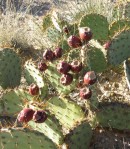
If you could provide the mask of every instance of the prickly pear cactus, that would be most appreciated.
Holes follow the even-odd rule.
[[[26,80],[29,85],[33,83],[36,83],[39,87],[41,90],[41,95],[43,99],[47,94],[47,87],[44,80],[43,79],[42,74],[40,72],[34,64],[33,62],[29,61],[28,60],[25,64],[24,69],[24,76]]]
[[[101,49],[95,47],[89,46],[87,47],[86,48],[85,57],[86,61],[85,59],[85,63],[88,67],[88,70],[94,70],[94,71],[99,73],[100,72],[106,71],[105,70],[107,67],[107,62],[103,52],[102,53]]]
[[[91,28],[91,29],[93,33],[93,38],[97,40],[107,40],[108,38],[108,31],[109,25],[107,20],[108,19],[103,16],[98,14],[93,13],[91,14],[87,14],[82,17],[79,24],[79,27],[86,27],[86,26],[90,28]]]
[[[42,149],[57,149],[56,145],[49,139],[47,137],[40,133],[36,131],[31,131],[27,129],[16,128],[12,129],[6,129],[0,130],[1,131],[0,134],[0,148],[10,149],[11,147],[12,149],[15,148],[24,149],[22,148],[31,149],[29,148],[33,149],[37,149],[35,148]]]
[[[111,38],[118,32],[122,31],[123,29],[127,29],[130,25],[130,20],[126,19],[122,19],[117,21],[112,22],[109,26],[109,35]]]
[[[56,115],[55,116],[64,127],[69,128],[69,129],[74,127],[76,122],[82,121],[84,117],[84,114],[80,106],[79,106],[71,101],[68,100],[70,99],[66,99],[61,97],[60,98],[58,97],[55,97],[51,98],[48,102],[48,108],[52,114]]]
[[[53,116],[48,116],[47,120],[43,123],[36,123],[32,121],[29,122],[29,124],[33,129],[38,131],[42,133],[44,133],[44,135],[45,135],[55,143],[59,145],[63,143],[64,136],[63,135],[61,125],[60,125],[58,120]]]
[[[48,81],[52,82],[51,83],[58,92],[60,94],[64,94],[64,95],[68,94],[73,90],[74,90],[76,85],[78,81],[78,77],[76,75],[75,78],[74,77],[73,82],[69,85],[65,86],[60,83],[60,79],[61,75],[57,70],[56,66],[58,65],[56,64],[50,64],[47,71],[45,73],[48,79]]]
[[[91,137],[92,139],[92,130],[90,125],[88,124],[90,123],[84,122],[82,123],[74,128],[75,129],[71,130],[69,134],[67,134],[65,139],[68,145],[69,149],[80,149],[78,148],[82,149],[89,148]]]
[[[127,30],[124,30],[118,33],[112,38],[110,45],[107,51],[108,52],[107,55],[108,63],[112,65],[118,65],[128,58],[130,57],[130,49],[129,51],[130,43],[130,29],[125,29]]]
[[[2,102],[1,105],[3,102],[4,107],[3,112],[2,110],[3,114],[9,115],[16,114],[22,110],[25,102],[32,99],[32,97],[26,92],[22,90],[19,90],[15,89],[17,90],[12,90],[7,92],[4,94],[3,95],[1,98]]]
[[[43,27],[43,31],[45,31],[48,27],[52,26],[52,23],[51,14],[47,14],[43,19],[43,25],[42,23]]]
[[[0,86],[4,89],[9,88],[13,88],[20,85],[21,77],[21,62],[19,56],[12,50],[14,49],[5,48],[4,49],[0,49]]]
[[[115,128],[121,130],[129,130],[130,128],[129,122],[130,120],[130,106],[126,104],[114,102],[112,103],[101,103],[99,106],[98,110],[96,114],[97,125],[99,125],[103,127],[108,127]]]

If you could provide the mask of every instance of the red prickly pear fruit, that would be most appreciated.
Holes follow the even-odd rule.
[[[73,61],[71,64],[71,68],[72,72],[77,73],[79,73],[82,69],[82,62],[80,62],[76,60],[77,61]]]
[[[95,83],[97,79],[97,77],[94,71],[90,71],[86,73],[84,77],[84,84],[91,85]]]
[[[62,48],[59,47],[55,49],[54,53],[56,58],[61,58],[62,56]]]
[[[71,84],[73,80],[73,76],[72,75],[68,73],[69,74],[63,74],[60,79],[60,83],[66,86]]]
[[[38,95],[39,93],[39,87],[35,84],[31,84],[29,87],[29,93],[32,95]]]
[[[82,44],[82,43],[79,37],[72,35],[68,38],[68,40],[67,41],[69,46],[73,48],[77,48],[83,45]]]
[[[79,28],[79,35],[81,40],[89,42],[87,41],[91,40],[93,34],[92,33],[90,28],[86,27],[83,27]]]
[[[37,123],[42,123],[47,119],[47,115],[45,111],[43,110],[37,110],[39,111],[35,111],[35,113],[33,115],[33,120]]]
[[[89,88],[85,87],[81,89],[80,90],[80,97],[83,99],[87,99],[91,98],[92,94],[91,90]]]
[[[111,43],[112,42],[108,41],[103,45],[104,49],[109,49],[109,48],[111,44]]]
[[[57,66],[57,67],[58,72],[65,74],[69,72],[71,68],[70,64],[66,63],[68,62],[63,61],[61,62],[59,62]]]
[[[53,51],[48,49],[44,51],[43,55],[43,59],[50,61],[53,61],[55,59],[55,55]]]
[[[31,119],[32,121],[33,115],[35,111],[29,108],[27,108],[23,109],[18,115],[17,118],[19,122],[25,122],[26,123],[30,121]]]
[[[45,64],[47,63],[45,63],[41,61],[41,62],[38,63],[38,69],[42,72],[44,71],[49,67]]]
[[[69,34],[69,30],[67,26],[64,26],[63,28],[63,32],[67,34]]]

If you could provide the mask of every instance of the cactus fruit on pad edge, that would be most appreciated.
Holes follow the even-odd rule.
[[[1,98],[1,102],[3,103],[4,107],[2,112],[4,113],[4,112],[8,115],[16,114],[21,110],[22,110],[24,100],[31,100],[32,96],[27,94],[28,93],[24,91],[19,89],[20,90],[12,90],[4,94],[3,95]]]
[[[107,40],[108,38],[108,33],[109,25],[107,20],[108,19],[103,16],[98,14],[93,13],[91,14],[84,15],[83,18],[82,16],[79,24],[79,27],[89,27],[91,30],[93,34],[93,39],[100,40]]]
[[[59,94],[65,94],[63,95],[68,94],[73,90],[74,90],[78,80],[77,78],[74,78],[72,83],[69,85],[65,86],[60,83],[61,74],[57,71],[56,64],[54,65],[55,64],[50,64],[48,67],[48,71],[47,69],[45,73],[47,77],[49,82],[52,82],[50,83],[54,86],[52,87],[55,87]]]
[[[33,62],[29,61],[28,60],[25,64],[24,71],[24,76],[26,80],[29,85],[33,83],[36,83],[41,90],[41,95],[43,99],[47,94],[47,87],[43,79],[42,75],[38,69],[36,67]]]
[[[128,58],[130,57],[130,29],[125,29],[127,30],[124,30],[113,37],[111,41],[110,45],[107,51],[107,55],[108,63],[112,65],[118,65]]]
[[[4,89],[9,88],[13,88],[20,85],[21,75],[21,62],[19,56],[12,50],[14,49],[5,48],[4,49],[0,49],[0,86]]]
[[[96,113],[95,121],[96,120],[97,121],[97,125],[102,127],[106,127],[115,128],[121,130],[130,130],[130,105],[125,104],[121,103],[114,102],[110,103],[100,103],[100,104]]]
[[[49,115],[48,116],[47,120],[43,123],[36,123],[32,121],[31,121],[28,123],[31,127],[32,128],[35,130],[39,131],[40,132],[45,134],[43,135],[45,135],[55,143],[58,145],[63,143],[64,136],[63,136],[62,132],[62,128],[60,124],[59,125],[59,121],[53,116]]]
[[[90,123],[84,122],[82,123],[76,127],[72,130],[71,130],[69,134],[66,135],[65,141],[68,145],[69,149],[88,149],[90,144],[90,141],[92,137],[92,130],[90,125],[88,124]]]
[[[47,108],[51,113],[55,115],[55,116],[59,121],[62,125],[63,127],[71,129],[72,128],[75,126],[76,122],[82,121],[84,117],[84,113],[81,108],[80,106],[79,106],[75,103],[69,100],[70,99],[61,98],[54,96],[56,97],[53,97],[47,102],[48,106]]]
[[[23,129],[17,128],[18,129],[14,128],[16,129],[6,129],[0,130],[0,148],[3,149],[16,149],[14,148],[23,149],[23,148],[28,149],[57,149],[56,145],[49,139],[43,134],[36,131],[31,131],[27,129]]]

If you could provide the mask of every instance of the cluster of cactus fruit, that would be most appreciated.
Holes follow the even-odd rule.
[[[15,50],[10,48],[2,48],[0,51],[0,85],[3,89],[4,92],[0,100],[0,116],[6,116],[15,117],[18,122],[23,126],[28,128],[24,128],[18,125],[12,128],[1,129],[0,138],[0,146],[5,149],[18,147],[20,149],[24,148],[21,140],[24,139],[25,143],[25,148],[53,149],[58,148],[63,144],[70,149],[87,149],[89,147],[94,129],[99,126],[115,128],[121,130],[129,130],[130,107],[128,103],[110,102],[98,102],[95,89],[98,73],[104,72],[111,65],[118,65],[124,61],[125,74],[127,78],[128,87],[130,84],[130,64],[128,59],[130,56],[130,22],[129,18],[120,19],[109,25],[107,18],[99,14],[92,13],[83,15],[79,21],[69,24],[67,21],[57,17],[53,23],[51,14],[44,17],[43,30],[45,33],[50,44],[43,52],[43,56],[39,58],[38,63],[28,59],[23,66],[22,60]],[[70,93],[78,92],[77,101],[70,98]],[[26,82],[22,88],[20,84],[21,76],[25,78]],[[78,104],[84,100],[84,104]],[[92,105],[97,108],[91,108]],[[86,109],[89,112],[86,114]],[[36,131],[32,131],[33,128]]]

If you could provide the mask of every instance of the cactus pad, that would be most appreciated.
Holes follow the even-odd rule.
[[[124,30],[118,34],[114,36],[109,47],[107,53],[108,51],[107,55],[108,63],[112,65],[118,65],[128,58],[130,57],[130,29],[126,29],[128,30]]]
[[[109,36],[112,37],[118,32],[124,29],[129,27],[130,25],[130,20],[122,19],[121,20],[115,21],[111,24],[110,23],[109,30]]]
[[[17,86],[19,86],[21,78],[21,64],[20,59],[16,53],[11,49],[6,48],[4,49],[0,49],[0,86],[5,89],[8,88],[13,88]]]
[[[4,111],[9,115],[15,114],[19,112],[21,109],[22,111],[22,105],[24,98],[21,98],[18,94],[17,90],[13,90],[11,91],[10,91],[6,93],[2,96],[2,100],[4,104]]]
[[[49,14],[47,14],[43,19],[43,25],[42,23],[43,28],[43,32],[44,31],[49,27],[52,25],[51,15]]]
[[[62,35],[57,29],[53,27],[49,27],[48,29],[47,27],[46,34],[47,32],[47,37],[49,41],[50,43],[51,41],[52,46],[54,43],[54,45],[58,44],[61,39],[62,39]]]
[[[98,14],[91,13],[93,14],[88,14],[83,16],[80,21],[79,26],[80,27],[86,27],[86,26],[90,28],[91,29],[93,34],[93,38],[97,40],[107,40],[108,38],[108,31],[109,25],[107,20],[108,19],[103,16]]]
[[[126,79],[129,89],[130,89],[130,61],[126,60],[124,63],[124,68]]]
[[[126,104],[118,103],[115,102],[111,103],[104,103],[99,105],[99,108],[97,112],[96,113],[96,117],[97,123],[103,127],[107,127],[114,128],[121,130],[129,130],[130,128],[130,124],[129,126],[130,120],[130,106]]]
[[[31,131],[27,129],[23,130],[22,128],[21,131],[19,127],[19,129],[14,128],[16,129],[7,129],[1,130],[0,135],[0,148],[3,149],[14,149],[16,148],[21,149],[25,148],[28,149],[32,148],[30,149],[37,149],[35,148],[42,149],[57,149],[57,148],[54,143],[45,136],[42,134],[36,131]]]
[[[43,123],[36,123],[32,121],[31,121],[28,123],[33,129],[38,131],[42,133],[50,139],[55,143],[58,144],[58,145],[63,143],[63,138],[62,129],[58,121],[55,117],[49,116],[48,116],[47,120]]]
[[[24,67],[24,76],[28,84],[35,83],[40,87],[43,87],[44,86],[44,82],[41,74],[34,64],[33,62],[29,61],[27,61]]]
[[[68,143],[69,149],[88,149],[90,144],[90,141],[92,137],[92,130],[90,125],[86,122],[83,123],[76,127],[72,130],[71,131],[68,135],[67,133],[66,140],[67,145]]]
[[[89,68],[89,70],[92,70],[96,72],[100,72],[104,71],[107,67],[107,63],[105,57],[103,53],[100,49],[90,46],[89,46],[86,52],[86,64]]]
[[[76,122],[82,121],[84,117],[84,114],[80,106],[79,106],[73,102],[68,99],[62,98],[55,97],[51,98],[48,102],[48,108],[52,114],[56,115],[55,116],[64,127],[69,128],[73,128],[75,126]]]
[[[60,80],[61,74],[57,71],[56,64],[54,65],[55,64],[50,64],[48,68],[49,69],[45,71],[46,74],[48,79],[54,87],[55,87],[59,94],[67,94],[71,92],[73,90],[74,90],[78,80],[77,77],[74,78],[72,83],[69,85],[65,86],[60,83]]]

